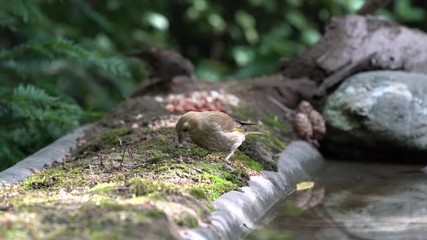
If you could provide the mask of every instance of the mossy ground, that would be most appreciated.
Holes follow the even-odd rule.
[[[150,116],[144,118],[126,123],[118,127],[106,128],[93,138],[85,141],[66,162],[55,165],[39,172],[17,185],[5,185],[0,188],[0,239],[67,239],[71,238],[88,239],[172,239],[176,238],[178,229],[203,225],[213,208],[211,202],[225,192],[244,186],[251,176],[256,175],[265,167],[264,163],[249,151],[251,143],[260,144],[274,154],[283,149],[283,143],[278,138],[278,134],[273,134],[274,138],[248,138],[248,145],[232,157],[230,166],[222,160],[228,153],[210,153],[190,143],[183,148],[176,148],[174,125],[160,124],[158,117],[154,124]],[[283,131],[277,129],[273,120],[267,125],[261,126],[261,131]],[[176,119],[174,115],[164,115],[163,120]]]

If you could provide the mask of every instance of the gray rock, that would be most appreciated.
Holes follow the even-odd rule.
[[[323,110],[323,114],[328,126],[328,133],[323,145],[324,150],[331,155],[342,157],[356,157],[383,158],[387,156],[399,159],[411,160],[420,159],[427,153],[427,75],[394,71],[374,71],[357,74],[347,79],[327,100]],[[426,156],[423,161],[427,161]]]

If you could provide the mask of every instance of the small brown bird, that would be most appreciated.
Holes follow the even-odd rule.
[[[143,86],[133,93],[132,93],[130,97],[134,97],[149,93],[153,93],[163,91],[169,91],[173,82],[174,78],[178,76],[187,76],[193,83],[196,79],[194,72],[194,67],[192,63],[187,59],[180,54],[174,51],[169,49],[156,47],[152,46],[130,54],[127,56],[135,57],[139,59],[145,60],[150,66],[152,70],[151,82]]]
[[[181,144],[188,138],[190,138],[192,142],[201,147],[210,151],[217,151],[229,153],[225,159],[225,162],[229,160],[236,150],[245,140],[245,136],[249,134],[263,134],[258,132],[246,132],[243,126],[248,125],[257,125],[254,123],[248,123],[235,120],[225,113],[217,111],[198,112],[190,111],[181,116],[181,117],[176,125],[176,130],[179,144]]]
[[[303,113],[296,113],[294,117],[293,123],[293,127],[295,132],[298,137],[316,145],[315,141],[314,143],[313,141],[314,137],[313,128],[311,123],[307,115]]]
[[[318,141],[322,139],[326,133],[326,127],[325,122],[321,114],[314,109],[310,103],[306,101],[301,101],[297,108],[294,119],[293,126],[294,130],[298,137],[307,141],[313,144],[318,147],[319,145]]]

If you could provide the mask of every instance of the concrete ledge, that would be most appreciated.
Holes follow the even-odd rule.
[[[211,216],[210,222],[207,226],[181,231],[181,237],[186,240],[203,239],[239,239],[257,226],[269,212],[274,207],[296,189],[294,185],[308,179],[317,170],[322,166],[323,159],[319,152],[312,145],[302,141],[293,141],[281,154],[278,163],[278,172],[266,171],[260,176],[250,177],[249,186],[241,187],[241,192],[237,191],[232,191],[224,194],[213,203],[216,210]]]
[[[21,181],[26,178],[30,176],[35,172],[42,170],[45,166],[49,166],[56,162],[61,162],[65,159],[72,149],[76,147],[78,139],[84,136],[84,131],[91,127],[91,125],[87,125],[77,129],[58,139],[54,142],[38,151],[32,155],[17,163],[13,166],[1,172],[0,173],[0,183],[15,183]]]

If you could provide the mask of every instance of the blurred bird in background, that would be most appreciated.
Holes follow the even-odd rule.
[[[317,111],[313,107],[309,102],[305,101],[301,101],[298,106],[296,110],[293,122],[293,127],[294,131],[298,137],[302,139],[311,143],[317,147],[319,147],[319,141],[322,140],[326,133],[326,127],[325,122],[322,115]]]
[[[127,55],[129,56],[144,60],[152,68],[152,73],[150,77],[151,81],[142,85],[134,92],[130,96],[131,98],[147,94],[153,94],[166,93],[171,91],[172,85],[176,84],[174,81],[175,77],[181,76],[185,76],[193,83],[196,79],[194,72],[194,67],[190,60],[187,59],[180,54],[170,49],[162,48],[151,46],[152,47],[147,47]]]
[[[249,134],[262,134],[264,133],[256,132],[246,131],[244,126],[251,125],[256,125],[256,123],[248,123],[235,120],[225,113],[217,111],[198,112],[190,111],[181,116],[176,125],[176,132],[178,137],[178,141],[181,146],[187,138],[190,138],[193,143],[209,151],[227,152],[228,154],[224,161],[228,161],[237,149],[245,140],[245,136]]]

